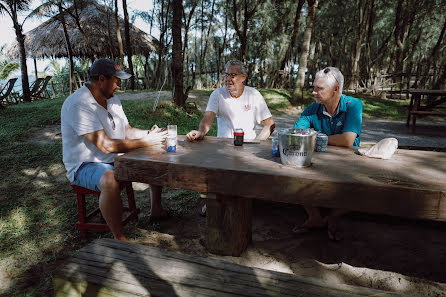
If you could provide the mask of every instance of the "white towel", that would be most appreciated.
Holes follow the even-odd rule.
[[[395,138],[386,138],[381,140],[373,146],[369,148],[362,148],[358,149],[358,154],[373,158],[386,159],[390,159],[391,157],[397,149],[398,147],[398,140]]]

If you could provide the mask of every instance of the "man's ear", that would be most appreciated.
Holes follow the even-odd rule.
[[[340,87],[338,84],[334,89],[334,91],[339,92],[340,88]]]
[[[245,72],[243,75],[242,73],[243,81],[241,82],[245,82],[247,78],[247,74]]]

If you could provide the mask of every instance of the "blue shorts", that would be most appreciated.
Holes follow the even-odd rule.
[[[73,184],[90,189],[96,191],[100,191],[99,184],[100,179],[105,172],[110,170],[114,170],[114,164],[112,163],[87,162],[84,162],[78,169],[75,174],[74,180]]]

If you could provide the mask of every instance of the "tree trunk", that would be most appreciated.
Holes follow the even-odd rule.
[[[66,46],[69,61],[70,69],[70,91],[72,94],[75,90],[75,84],[74,69],[73,54],[71,44],[68,33],[66,25],[65,18],[62,6],[62,1],[58,1],[59,14],[60,18],[59,20],[62,24]]]
[[[22,28],[18,22],[16,14],[15,13],[12,19],[16,33],[16,38],[19,45],[20,58],[21,74],[22,84],[23,100],[27,102],[31,102],[31,96],[29,86],[28,74],[26,60],[26,54],[24,42],[25,42],[25,38],[22,32]]]
[[[421,86],[425,86],[427,81],[428,81],[430,69],[433,62],[437,60],[437,56],[446,31],[446,19],[443,25],[443,26],[436,44],[434,47],[425,64],[426,68],[423,78],[421,80]]]
[[[127,2],[126,0],[122,0],[124,16],[125,33],[126,49],[129,72],[132,76],[130,78],[130,89],[133,90],[135,89],[135,81],[133,65],[132,58],[133,55],[132,50],[130,36],[130,30],[129,17],[127,7]]]
[[[174,102],[177,106],[184,107],[185,105],[185,97],[183,91],[183,64],[182,41],[181,31],[182,27],[182,19],[183,7],[182,0],[173,0],[173,8],[172,31],[173,42],[172,53],[172,60],[171,69],[173,78]]]
[[[353,89],[357,86],[360,79],[359,70],[359,63],[364,36],[367,29],[365,26],[366,20],[366,14],[365,9],[366,11],[367,4],[365,0],[359,0],[358,5],[358,12],[359,22],[357,28],[357,33],[354,52],[354,57],[352,61],[351,74],[350,81],[348,85],[348,89]]]
[[[299,61],[299,67],[298,76],[294,88],[292,95],[293,99],[297,102],[299,98],[303,98],[303,93],[305,78],[305,71],[307,67],[308,57],[313,25],[316,14],[316,10],[318,5],[318,0],[307,0],[309,8],[306,27],[304,37],[304,41],[303,43],[301,57]]]
[[[239,58],[242,62],[246,63],[247,39],[248,41],[247,34],[249,20],[253,17],[259,6],[261,4],[265,1],[261,0],[251,2],[247,0],[243,0],[243,16],[240,16],[242,25],[239,25],[238,12],[238,4],[236,0],[232,0],[232,16],[231,20],[235,31],[240,41],[240,45]],[[253,8],[250,10],[247,3],[255,3]]]
[[[115,7],[115,14],[116,32],[119,47],[120,59],[120,68],[123,69],[123,60],[124,55],[123,44],[120,29],[119,25],[118,8],[118,0],[116,0],[114,1]]]
[[[195,0],[192,4],[189,14],[186,20],[186,16],[183,9],[184,29],[184,36],[183,38],[184,42],[182,54],[183,54],[183,61],[186,61],[186,69],[188,69],[189,61],[189,57],[187,52],[188,40],[188,35],[192,18],[194,14],[194,12],[198,4],[198,0]],[[189,74],[188,76],[189,71],[187,71],[186,74],[186,85],[190,84],[189,83]]]
[[[291,53],[295,43],[297,35],[299,31],[300,20],[300,16],[305,0],[299,0],[296,10],[295,15],[293,29],[289,44],[288,45],[288,49],[286,50],[286,54],[280,63],[280,68],[278,69],[284,69],[286,64],[287,60],[290,60],[292,55]]]
[[[36,80],[38,78],[38,74],[37,63],[36,58],[33,58],[34,66]]]
[[[86,6],[84,1],[74,0],[73,3],[74,10],[74,14],[69,11],[67,11],[72,17],[73,18],[75,22],[77,27],[81,33],[86,46],[89,50],[90,52],[94,52],[93,48],[92,48],[90,40],[88,36],[83,29],[80,23],[79,9],[81,12]],[[94,57],[92,56],[91,55],[90,60],[94,61]],[[81,3],[80,7],[78,7],[79,2]],[[107,12],[107,19],[108,17],[108,10]]]

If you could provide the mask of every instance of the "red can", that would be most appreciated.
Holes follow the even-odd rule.
[[[234,145],[237,146],[241,146],[243,145],[244,137],[244,133],[243,129],[239,128],[235,129],[234,130]]]

